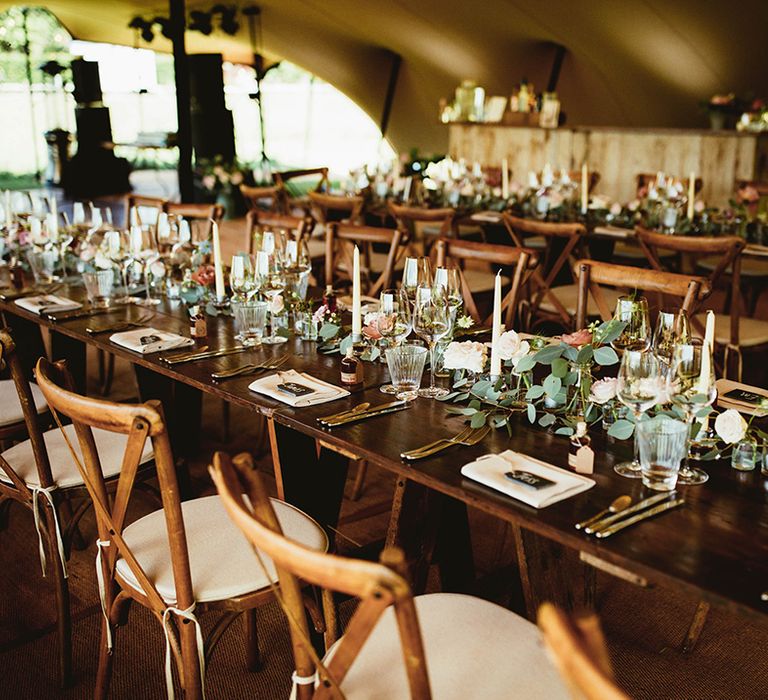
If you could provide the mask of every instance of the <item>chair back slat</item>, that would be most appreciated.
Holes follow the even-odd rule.
[[[425,239],[417,224],[422,223],[440,223],[438,237],[456,237],[457,232],[455,220],[456,214],[455,209],[447,207],[430,209],[421,207],[397,204],[389,201],[388,208],[390,214],[395,220],[399,228],[409,234],[410,244],[414,254],[428,254],[430,246],[425,244]]]
[[[248,252],[252,255],[259,246],[261,236],[265,230],[285,230],[297,241],[311,234],[315,224],[311,216],[297,216],[267,212],[252,209],[246,215],[246,228],[248,244]]]
[[[574,266],[578,276],[578,294],[576,320],[576,329],[583,328],[587,325],[588,296],[592,293],[604,322],[611,319],[614,310],[608,308],[600,291],[601,285],[632,291],[659,292],[682,300],[682,308],[691,316],[696,310],[699,304],[711,292],[707,278],[620,265],[584,259],[577,262]]]
[[[265,211],[276,213],[282,213],[282,201],[283,189],[281,185],[259,186],[252,186],[241,184],[239,189],[250,210]]]
[[[111,582],[118,557],[125,559],[154,612],[161,615],[167,606],[164,600],[148,577],[123,537],[124,520],[147,438],[151,439],[166,524],[177,606],[183,610],[194,603],[188,550],[174,461],[162,409],[158,401],[134,405],[120,404],[82,396],[72,391],[59,363],[53,365],[42,358],[36,367],[40,387],[55,415],[68,417],[74,425],[82,457],[82,461],[73,449],[72,456],[77,465],[94,506],[100,540],[115,545],[107,547],[102,563],[106,580]],[[93,434],[95,428],[128,436],[114,501],[110,503],[105,479]],[[113,600],[112,586],[107,586],[105,592],[109,610]]]
[[[157,222],[157,217],[167,202],[165,199],[156,197],[134,194],[129,194],[125,196],[124,205],[124,228],[130,228],[130,213],[132,208],[136,208],[140,225],[153,225]],[[143,220],[142,214],[142,210],[153,210],[154,214],[151,220]]]
[[[298,589],[300,581],[357,597],[361,602],[347,627],[347,631],[326,668],[337,686],[341,684],[346,673],[386,607],[393,604],[398,622],[412,697],[426,700],[430,698],[423,646],[410,588],[402,574],[397,570],[405,566],[402,553],[397,550],[385,550],[381,563],[350,559],[310,549],[283,536],[278,527],[267,492],[249,457],[241,456],[233,461],[224,453],[216,453],[210,472],[226,511],[258,551],[270,557],[277,568],[281,591],[293,591],[293,595],[284,597],[285,612],[291,624],[294,653],[299,675],[310,676],[316,670],[306,647],[309,639],[306,621]],[[297,685],[297,695],[300,700],[336,697],[327,683],[321,682],[316,690],[310,685]]]
[[[353,224],[360,224],[364,203],[363,196],[351,196],[333,195],[317,192],[309,192],[310,208],[314,219],[321,224],[325,224],[335,221],[340,221]]]
[[[171,202],[166,202],[163,207],[163,211],[170,216],[172,215],[189,220],[190,225],[197,223],[200,224],[199,236],[193,236],[193,239],[197,240],[210,238],[212,234],[212,227],[211,220],[220,225],[224,215],[224,209],[221,205],[215,204],[183,203]]]
[[[597,619],[594,615],[586,616],[571,621],[565,614],[550,603],[545,603],[539,608],[537,622],[543,634],[545,644],[549,650],[556,666],[574,696],[588,700],[629,700],[629,698],[615,683],[608,656],[605,641]]]
[[[462,286],[462,294],[466,310],[476,323],[482,324],[490,322],[492,314],[487,317],[481,317],[472,289],[466,279],[464,266],[467,261],[485,263],[489,266],[496,265],[513,269],[510,288],[502,301],[502,311],[506,328],[512,328],[518,311],[522,289],[536,268],[537,260],[535,253],[529,249],[448,238],[439,238],[435,246],[437,267],[445,267],[451,260],[457,264]]]
[[[368,296],[374,296],[391,285],[396,264],[404,254],[407,237],[398,229],[390,229],[333,222],[326,227],[326,244],[325,277],[327,283],[332,284],[339,279],[351,279],[353,266],[353,249],[356,244],[361,251],[361,282],[363,286],[362,293]],[[378,275],[371,268],[371,256],[374,244],[388,247],[386,260],[383,268]]]

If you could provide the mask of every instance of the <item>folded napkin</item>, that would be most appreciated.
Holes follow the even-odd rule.
[[[502,217],[500,212],[492,211],[480,211],[472,214],[470,218],[475,221],[485,222],[490,223],[497,223],[501,221]]]
[[[194,340],[187,337],[149,327],[150,328],[140,328],[128,331],[116,333],[110,336],[110,341],[129,350],[143,354],[153,353],[181,347],[194,345]]]
[[[595,480],[557,467],[526,455],[508,450],[497,455],[490,454],[482,456],[475,461],[464,466],[461,470],[462,475],[502,492],[535,508],[543,508],[587,490],[595,485]],[[537,489],[506,477],[505,473],[517,473],[518,479],[529,480],[527,474],[556,482]]]
[[[303,407],[332,401],[349,395],[348,391],[337,386],[319,380],[307,374],[298,372],[294,370],[287,370],[266,376],[251,383],[249,389],[295,407]],[[297,396],[278,390],[277,385],[288,383],[295,383],[311,389],[313,393]]]
[[[14,303],[33,313],[52,313],[76,310],[82,308],[82,304],[67,298],[51,294],[45,294],[43,295],[30,296],[16,299]]]
[[[760,408],[761,400],[768,400],[768,390],[726,379],[718,379],[716,383],[717,393],[717,406],[724,409],[735,409],[742,413],[760,417],[768,414],[767,410]]]

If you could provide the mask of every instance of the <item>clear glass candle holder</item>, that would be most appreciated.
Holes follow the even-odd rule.
[[[763,456],[763,451],[754,440],[742,440],[733,446],[731,461],[731,466],[735,469],[741,471],[753,471],[757,466],[762,468]]]
[[[658,416],[651,419],[638,422],[636,426],[642,481],[644,486],[654,490],[665,491],[672,491],[676,486],[681,463],[686,454],[688,431],[686,423],[663,416]]]
[[[238,333],[236,337],[244,346],[255,346],[261,344],[266,324],[268,306],[267,302],[253,300],[251,301],[233,301],[231,305]]]
[[[52,283],[55,278],[54,272],[58,258],[58,253],[54,250],[30,250],[27,254],[27,258],[34,277],[35,283],[39,285]]]
[[[106,308],[111,305],[113,296],[114,280],[114,272],[111,268],[107,270],[100,270],[93,272],[83,272],[82,276],[88,299],[92,307],[97,308]]]
[[[387,349],[385,353],[391,380],[397,398],[403,399],[417,396],[421,384],[421,380],[427,356],[427,348],[420,344],[406,342],[397,347]]]

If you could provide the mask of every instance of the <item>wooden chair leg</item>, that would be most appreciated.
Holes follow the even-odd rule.
[[[223,420],[222,431],[222,441],[225,443],[229,443],[230,437],[230,425],[231,407],[229,402],[225,400],[222,400],[222,416]]]
[[[243,613],[243,617],[245,625],[246,637],[247,658],[246,663],[247,669],[252,672],[259,672],[263,667],[263,661],[259,650],[257,620],[257,610],[254,608]]]
[[[360,498],[365,482],[368,465],[367,460],[357,460],[358,465],[355,479],[350,496],[351,500],[356,501]]]
[[[110,394],[114,376],[114,370],[115,356],[111,353],[107,353],[101,350],[98,351],[99,371],[99,378],[100,386],[99,391],[102,396],[106,396]]]
[[[681,653],[687,654],[693,651],[697,643],[707,619],[710,608],[710,604],[703,601],[699,601],[682,646]]]
[[[107,647],[107,621],[101,615],[101,636],[99,644],[99,656],[97,674],[94,692],[94,700],[107,700],[109,693],[110,682],[111,680],[114,649],[110,652]],[[115,641],[114,627],[113,626],[112,633],[113,645]]]
[[[61,688],[67,688],[71,684],[72,676],[71,616],[70,607],[70,600],[68,586],[59,556],[55,531],[55,525],[48,527],[48,565],[53,571],[55,589],[57,613],[57,640],[59,656],[59,673]]]
[[[0,531],[1,531],[7,528],[9,523],[9,519],[10,507],[14,499],[6,498],[0,501]]]

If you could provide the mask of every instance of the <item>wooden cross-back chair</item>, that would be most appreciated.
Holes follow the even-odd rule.
[[[122,404],[81,396],[66,388],[67,380],[62,363],[53,365],[41,358],[36,367],[40,385],[56,417],[67,416],[74,426],[73,440],[83,456],[77,465],[95,510],[98,531],[97,560],[103,616],[95,698],[107,697],[113,657],[111,648],[116,626],[126,621],[127,606],[133,601],[147,607],[161,624],[166,641],[166,681],[170,695],[173,689],[170,655],[175,658],[181,684],[187,699],[202,699],[205,664],[228,625],[244,612],[248,634],[248,667],[257,671],[259,664],[254,608],[273,599],[271,587],[274,576],[255,567],[250,551],[229,521],[217,495],[181,502],[169,435],[160,403]],[[153,446],[162,507],[126,526],[126,516],[135,486],[140,457],[148,442]],[[114,498],[108,498],[103,469],[94,441],[96,429],[127,437]],[[290,536],[312,548],[327,550],[328,540],[321,527],[301,511],[280,502],[279,520]],[[204,641],[197,617],[198,613],[215,610],[221,614]]]
[[[563,270],[569,270],[569,260],[579,252],[586,230],[581,223],[554,223],[528,220],[503,212],[502,219],[505,227],[516,246],[520,248],[528,247],[528,239],[538,237],[542,240],[544,250],[539,259],[539,266],[534,272],[529,314],[530,319],[527,325],[531,327],[539,316],[545,320],[553,320],[568,328],[572,327],[576,311],[576,301],[578,294],[578,287],[575,283],[553,286]]]
[[[246,228],[248,243],[248,252],[252,254],[260,247],[261,236],[265,230],[278,231],[284,231],[297,241],[310,235],[314,226],[314,220],[309,216],[295,216],[255,210],[250,210],[246,215]]]
[[[159,214],[163,209],[168,200],[161,198],[136,194],[127,194],[124,200],[124,220],[123,227],[127,229],[130,225],[130,212],[132,208],[136,207],[140,225],[154,225]],[[142,210],[153,210],[154,214],[150,220],[143,220],[142,215]]]
[[[651,266],[656,270],[663,270],[658,250],[670,250],[681,256],[689,256],[695,259],[698,268],[708,269],[707,281],[713,290],[719,285],[727,287],[725,312],[715,314],[715,344],[724,348],[723,373],[726,378],[741,380],[742,368],[742,351],[748,348],[751,352],[768,346],[768,321],[742,316],[741,272],[747,243],[738,236],[709,237],[705,236],[670,236],[637,227],[636,236]],[[694,330],[703,335],[705,322],[704,312],[691,319]]]
[[[427,233],[432,240],[438,237],[456,237],[457,231],[455,220],[456,214],[455,209],[448,207],[430,209],[422,207],[399,204],[391,201],[388,204],[388,210],[397,223],[398,227],[407,232],[410,238],[410,246],[412,253],[420,255],[429,253],[432,243],[427,243]],[[426,227],[431,223],[437,230],[431,231]]]
[[[297,169],[273,173],[275,182],[280,187],[283,199],[283,212],[290,214],[292,207],[297,206],[309,215],[308,201],[305,194],[309,191],[320,192],[327,192],[330,187],[329,171],[328,167],[322,167]],[[309,187],[301,187],[296,184],[296,180],[310,181]]]
[[[458,266],[465,308],[476,323],[481,325],[491,322],[492,314],[485,319],[481,316],[476,303],[473,289],[467,279],[465,263],[477,262],[511,268],[512,272],[509,290],[502,300],[502,309],[503,321],[507,329],[515,328],[514,323],[521,297],[522,290],[537,265],[537,258],[533,251],[523,248],[454,239],[441,238],[435,243],[437,267],[445,267],[448,261],[455,261]]]
[[[575,267],[578,277],[578,294],[576,320],[576,329],[585,328],[590,317],[588,310],[589,296],[593,298],[599,311],[599,317],[605,322],[614,317],[615,305],[608,303],[603,285],[628,291],[659,292],[682,300],[681,308],[690,316],[694,314],[700,303],[712,291],[706,278],[676,273],[665,272],[584,259],[577,261]]]
[[[406,578],[404,557],[400,549],[385,548],[378,563],[315,552],[287,539],[282,533],[262,481],[246,454],[231,460],[226,454],[216,453],[210,472],[227,512],[259,554],[269,556],[276,566],[280,583],[280,603],[288,621],[295,662],[294,688],[296,700],[381,697],[422,700],[445,695],[470,697],[487,698],[519,697],[554,700],[567,697],[567,692],[539,645],[537,631],[532,623],[507,610],[482,599],[456,594],[434,594],[414,597]],[[358,598],[360,603],[341,637],[321,660],[309,641],[307,622],[301,610],[300,581]],[[482,673],[478,673],[478,655],[482,655]]]
[[[48,429],[50,417],[41,415],[39,411],[47,406],[43,391],[29,381],[10,331],[3,328],[0,332],[0,347],[3,359],[9,369],[17,395],[15,401],[22,410],[28,439],[0,453],[0,520],[7,518],[7,510],[12,503],[19,503],[32,512],[38,534],[38,542],[43,576],[53,574],[56,599],[57,620],[58,668],[62,685],[67,685],[71,677],[71,623],[66,565],[73,543],[81,545],[78,523],[90,507],[83,481],[68,450],[62,433],[58,428]],[[115,485],[115,476],[119,471],[124,443],[110,434],[101,432],[97,436],[97,447],[104,465],[107,485],[111,491]],[[148,450],[141,454],[142,479],[151,476],[152,451]],[[68,425],[66,434],[74,440],[74,430]]]
[[[383,290],[391,286],[393,274],[397,264],[405,254],[408,236],[400,230],[333,222],[326,227],[325,278],[326,284],[334,284],[339,278],[351,280],[353,265],[353,251],[356,244],[360,250],[360,259],[362,294],[374,298]],[[380,270],[372,270],[372,263],[382,262],[382,254],[373,251],[374,245],[389,247]]]
[[[543,634],[545,646],[549,649],[552,658],[575,698],[582,698],[586,700],[630,700],[628,696],[616,685],[603,634],[596,616],[588,615],[570,618],[563,612],[550,603],[544,603],[539,609],[537,617],[538,624]]]
[[[193,240],[207,240],[212,234],[212,220],[220,224],[225,212],[223,206],[216,204],[184,203],[170,202],[166,202],[163,207],[163,211],[170,216],[171,214],[188,220],[192,229]],[[194,229],[196,223],[198,230],[196,235]]]
[[[324,225],[334,221],[356,224],[362,223],[362,215],[364,200],[362,196],[342,195],[333,195],[320,192],[309,192],[310,211],[314,219],[319,223]]]
[[[242,195],[249,209],[277,213],[284,213],[282,208],[284,199],[283,196],[283,189],[281,185],[259,186],[252,186],[241,184],[239,188]]]

